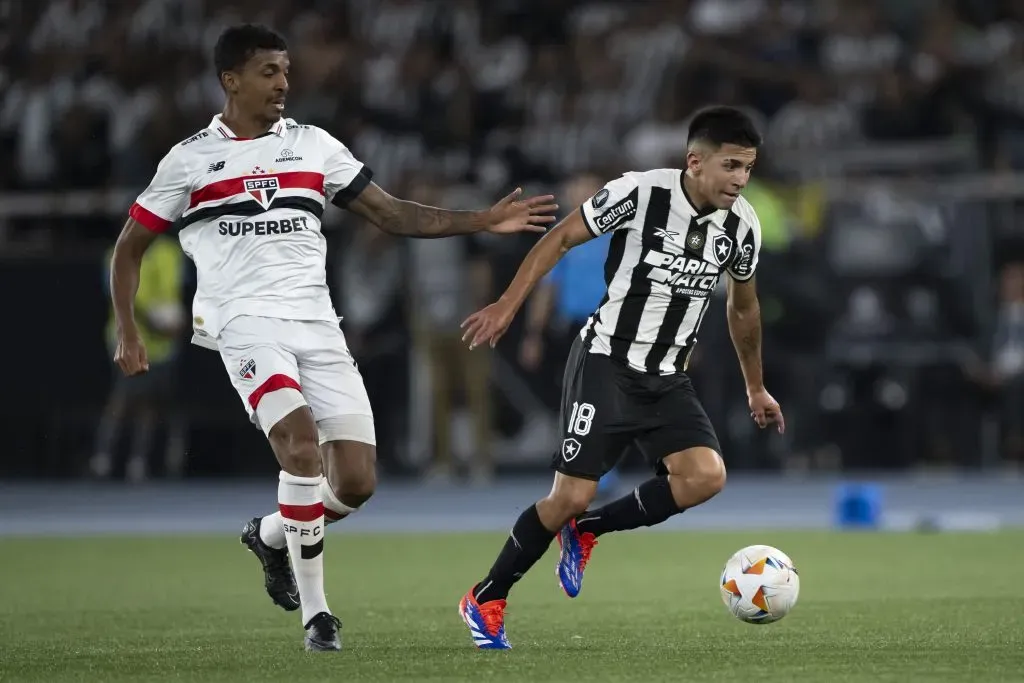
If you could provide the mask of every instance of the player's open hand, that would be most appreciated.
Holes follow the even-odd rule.
[[[762,389],[749,394],[749,405],[752,417],[760,428],[764,428],[771,424],[776,424],[779,434],[785,433],[785,420],[780,405],[766,390]]]
[[[509,326],[515,314],[515,308],[507,302],[500,299],[468,317],[460,326],[465,330],[462,339],[465,343],[468,339],[470,351],[480,344],[488,343],[490,347],[494,348]]]
[[[555,221],[554,212],[558,209],[558,205],[553,203],[554,195],[546,195],[519,199],[523,189],[518,188],[488,210],[487,232],[503,234],[522,232],[545,232],[545,226]]]
[[[134,376],[148,371],[149,367],[147,352],[144,344],[137,334],[122,334],[118,334],[118,340],[114,360],[126,376]]]

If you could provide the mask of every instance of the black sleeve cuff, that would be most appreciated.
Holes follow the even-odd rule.
[[[332,200],[332,204],[340,208],[344,208],[352,201],[368,186],[372,179],[373,173],[371,169],[364,164],[359,171],[353,178],[346,187],[338,191]]]

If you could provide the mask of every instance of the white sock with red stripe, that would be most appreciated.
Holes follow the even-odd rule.
[[[285,539],[300,595],[303,624],[307,624],[319,612],[329,612],[324,589],[323,556],[324,526],[324,507],[319,485],[324,477],[299,477],[281,471],[279,481],[278,499]]]
[[[355,512],[359,508],[353,508],[342,503],[334,493],[326,478],[322,478],[320,485],[320,490],[324,507],[324,524],[329,525],[342,519]],[[265,544],[276,549],[283,549],[286,544],[283,521],[280,512],[276,512],[262,518],[260,526],[260,537]]]

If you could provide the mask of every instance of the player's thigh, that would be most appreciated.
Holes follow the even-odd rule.
[[[279,320],[240,316],[230,321],[221,332],[218,345],[222,361],[230,379],[252,422],[269,436],[271,429],[283,418],[307,403],[300,389],[299,373],[296,359],[280,340]]]
[[[717,458],[721,458],[721,447],[715,430],[689,379],[681,379],[658,400],[653,414],[664,416],[664,422],[652,426],[636,439],[636,444],[646,460],[658,474],[670,473],[664,459],[685,452],[695,453],[697,448],[713,452]]]
[[[622,393],[616,381],[615,368],[609,358],[588,353],[581,340],[577,340],[570,351],[563,381],[559,423],[560,437],[559,447],[552,457],[552,469],[570,477],[596,481],[614,467],[634,435],[623,422],[623,402],[628,399]]]
[[[319,430],[320,443],[337,442],[357,442],[375,449],[376,441],[372,409],[363,379],[349,350],[339,326],[327,323],[305,323],[302,335],[307,342],[297,354],[299,380]]]

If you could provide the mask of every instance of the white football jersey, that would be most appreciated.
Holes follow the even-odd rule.
[[[130,209],[130,216],[150,230],[161,232],[178,223],[183,251],[196,265],[198,280],[193,306],[193,343],[212,349],[223,326],[235,316],[250,315],[292,320],[337,321],[326,279],[326,241],[320,229],[326,200],[343,207],[369,184],[373,172],[353,156],[345,145],[321,129],[282,118],[264,135],[252,139],[236,137],[217,114],[209,126],[175,146],[163,157],[151,182]]]

